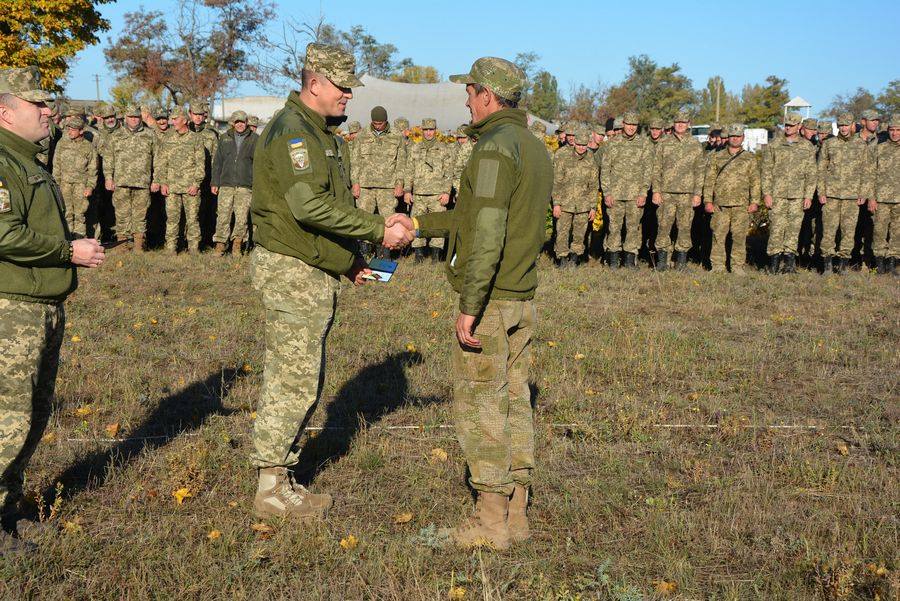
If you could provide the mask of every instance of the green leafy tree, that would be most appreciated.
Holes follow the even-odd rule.
[[[676,63],[666,66],[660,66],[646,55],[629,57],[629,73],[623,82],[606,90],[601,112],[616,115],[628,110],[635,110],[643,117],[654,116],[669,119],[681,108],[694,105],[696,100],[691,80],[681,72],[680,66]]]
[[[742,95],[742,105],[739,114],[740,119],[749,127],[760,127],[771,128],[776,126],[782,120],[784,107],[789,99],[789,93],[787,89],[787,80],[772,75],[766,78],[767,85],[754,84],[745,86]]]
[[[709,78],[706,86],[697,92],[697,112],[694,121],[699,124],[711,124],[716,122],[716,95],[719,94],[719,123],[724,124],[738,121],[741,109],[741,99],[736,95],[728,92],[723,79],[719,75]]]
[[[864,88],[858,87],[856,91],[852,93],[837,95],[823,115],[829,117],[836,117],[842,113],[849,112],[858,118],[862,112],[876,107],[876,99],[873,94]]]
[[[411,59],[404,59],[396,71],[390,75],[390,80],[399,82],[419,84],[430,83],[437,83],[441,80],[440,75],[436,68],[432,66],[413,65]]]
[[[552,121],[558,119],[563,103],[563,101],[558,89],[558,84],[556,78],[546,70],[541,70],[536,74],[529,98],[527,100],[525,105],[528,110],[539,117],[543,119]]]

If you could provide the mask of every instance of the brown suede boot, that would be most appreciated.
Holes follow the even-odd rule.
[[[254,502],[254,514],[260,517],[289,517],[301,519],[323,519],[333,504],[332,496],[325,494],[312,494],[302,486],[292,481],[286,467],[259,468],[259,481],[258,488]]]
[[[134,234],[134,246],[133,251],[136,253],[144,253],[144,234]]]
[[[241,252],[242,241],[239,239],[234,239],[232,242],[232,255],[235,257],[240,257],[242,253]]]
[[[474,547],[486,547],[498,550],[508,549],[510,545],[510,536],[507,524],[507,515],[509,504],[509,497],[500,493],[479,492],[474,515],[455,528],[443,531],[459,546],[467,548]]]
[[[217,256],[222,256],[225,254],[226,248],[226,244],[221,242],[216,242],[215,245],[214,252],[215,252]]]
[[[529,488],[517,484],[509,503],[508,516],[507,521],[510,539],[515,542],[522,542],[530,538],[531,535],[527,515],[527,510],[529,495]]]

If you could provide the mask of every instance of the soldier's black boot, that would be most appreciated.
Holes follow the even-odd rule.
[[[624,266],[630,268],[635,269],[637,268],[636,257],[635,253],[625,252],[624,255]]]
[[[887,274],[886,267],[886,261],[884,257],[875,257],[876,274]]]
[[[849,261],[848,258],[839,258],[838,265],[837,273],[842,274],[847,270]]]
[[[610,251],[607,253],[608,257],[608,264],[611,269],[618,269],[620,265],[620,253],[617,251]]]
[[[891,257],[886,259],[886,274],[898,275],[897,265],[897,261],[895,257]]]
[[[442,249],[436,248],[431,248],[431,261],[436,264],[441,262],[442,258]]]
[[[667,251],[658,251],[656,259],[655,269],[658,271],[663,271],[667,270],[668,264],[667,266],[668,256]]]
[[[414,257],[415,263],[420,263],[424,261],[425,257],[425,249],[421,247],[414,249]]]
[[[822,270],[823,275],[831,274],[833,271],[833,257],[829,255],[825,255],[823,258],[823,272]]]
[[[771,274],[775,274],[779,273],[780,268],[781,258],[780,254],[772,254],[769,259],[769,271]]]
[[[687,265],[687,253],[683,251],[679,251],[675,253],[675,265],[676,269],[680,270],[684,270]]]
[[[785,263],[784,268],[784,272],[791,274],[796,273],[796,255],[792,253],[786,253],[784,256],[784,261]]]

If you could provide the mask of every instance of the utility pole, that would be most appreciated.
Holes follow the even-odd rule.
[[[717,76],[716,79],[716,105],[715,120],[717,124],[720,119],[720,104],[721,82],[721,77]]]
[[[96,99],[99,103],[100,99],[100,87],[99,80],[100,78],[98,74],[94,74],[93,76],[95,80],[96,92]]]

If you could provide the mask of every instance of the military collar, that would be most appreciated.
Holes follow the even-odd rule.
[[[421,142],[426,148],[430,148],[434,146],[437,141],[436,137],[429,140],[423,138],[422,142]]]
[[[589,153],[590,148],[586,147],[586,149],[584,153],[579,154],[576,149],[575,145],[574,144],[571,148],[573,153],[578,160],[582,160],[584,159],[588,156],[590,156],[590,151]]]
[[[285,105],[295,112],[299,113],[305,117],[307,121],[314,125],[324,133],[331,135],[324,117],[309,107],[301,100],[299,92],[293,90],[289,95]]]
[[[381,136],[390,133],[391,129],[390,123],[387,123],[384,130],[378,131],[380,130],[375,130],[370,122],[369,128],[370,132],[375,136]]]
[[[43,151],[43,148],[38,144],[30,142],[10,131],[4,128],[0,128],[0,146],[4,147],[15,153],[23,156],[29,159],[34,160],[37,154]]]
[[[482,135],[487,131],[503,123],[515,123],[527,128],[527,116],[524,110],[518,109],[502,109],[469,126],[465,130],[469,137],[477,137]]]

